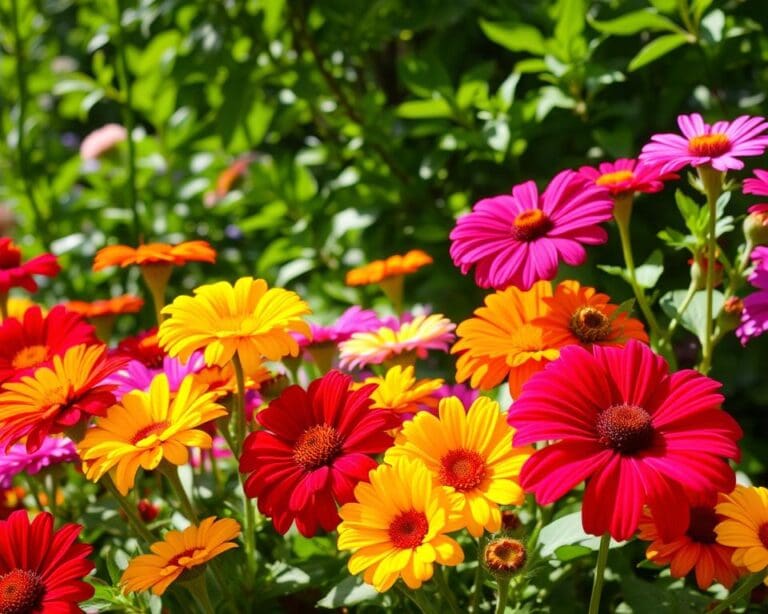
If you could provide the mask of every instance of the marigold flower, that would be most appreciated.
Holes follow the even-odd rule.
[[[6,449],[26,437],[26,449],[32,453],[39,448],[47,435],[59,433],[72,428],[86,418],[101,415],[114,403],[113,386],[102,381],[126,363],[121,357],[108,357],[106,346],[77,345],[67,350],[63,356],[53,356],[51,365],[37,368],[31,376],[23,376],[20,381],[6,382],[0,395],[0,446]]]
[[[295,385],[285,389],[280,396],[255,416],[258,422],[266,429],[249,434],[245,441],[239,471],[250,474],[244,484],[247,496],[257,498],[260,512],[272,518],[276,530],[283,535],[294,521],[301,534],[311,538],[320,527],[328,531],[334,530],[339,522],[336,506],[353,500],[353,488],[357,482],[367,479],[369,471],[376,467],[373,455],[384,451],[393,441],[385,432],[396,424],[390,411],[371,410],[370,385],[355,391],[350,391],[351,377],[333,371],[312,382],[307,391]]]
[[[268,289],[265,280],[244,277],[237,280],[234,286],[226,282],[203,285],[194,290],[195,296],[180,296],[162,310],[171,317],[163,321],[159,328],[158,337],[161,346],[173,357],[179,356],[185,363],[196,350],[204,350],[205,364],[223,366],[230,361],[237,352],[245,371],[254,372],[261,366],[262,358],[276,361],[286,355],[297,356],[300,348],[289,332],[294,331],[309,335],[309,326],[301,317],[311,312],[309,307],[296,293],[279,288]]]
[[[584,264],[586,252],[583,246],[604,243],[607,239],[607,232],[598,225],[612,218],[613,202],[604,190],[569,169],[557,174],[540,196],[534,182],[530,181],[514,186],[511,195],[502,195],[484,199],[475,204],[472,212],[459,218],[450,235],[451,243],[450,254],[454,263],[465,275],[474,265],[476,283],[483,288],[503,289],[511,285],[527,290],[538,280],[550,280],[555,276],[560,259],[571,266]]]
[[[226,414],[226,410],[215,402],[216,395],[194,381],[192,376],[184,377],[175,395],[171,395],[168,378],[163,372],[153,379],[148,392],[135,390],[124,395],[119,404],[112,406],[103,418],[97,420],[95,427],[89,429],[77,449],[84,463],[87,478],[96,482],[108,471],[115,469],[113,479],[119,491],[124,495],[133,487],[137,470],[141,467],[147,470],[155,470],[163,459],[174,465],[185,465],[189,459],[188,447],[211,448],[212,437],[197,427]]]
[[[658,192],[663,189],[665,180],[678,179],[677,175],[660,172],[659,166],[651,166],[633,159],[622,158],[612,162],[601,162],[597,168],[586,166],[580,168],[578,172],[581,176],[593,182],[598,186],[608,190],[613,197],[617,197],[635,192],[650,193]]]
[[[715,511],[724,519],[714,528],[718,543],[735,549],[732,556],[732,563],[737,566],[746,568],[753,573],[761,572],[768,567],[768,489],[761,487],[749,487],[737,485],[734,490],[715,506]],[[768,577],[763,581],[768,586]]]
[[[382,260],[376,260],[362,266],[349,270],[346,275],[346,284],[350,286],[366,285],[380,282],[388,278],[412,273],[433,262],[433,258],[421,250],[416,249],[410,251],[403,255],[394,255]]]
[[[500,505],[521,504],[524,499],[524,493],[518,481],[520,469],[533,452],[532,447],[516,448],[512,446],[513,429],[507,424],[498,404],[486,397],[478,398],[467,411],[456,397],[440,400],[439,417],[426,413],[418,413],[411,421],[405,422],[394,447],[386,451],[385,461],[391,464],[400,457],[422,461],[436,479],[450,494],[453,509],[461,513],[463,522],[472,536],[479,537],[484,531],[497,532],[501,527]]]
[[[123,314],[139,312],[143,306],[144,302],[142,298],[132,295],[123,295],[107,299],[102,299],[90,302],[80,301],[72,301],[62,304],[68,310],[80,314],[85,317],[90,318],[109,317]]]
[[[741,323],[735,331],[743,346],[752,338],[758,337],[768,331],[768,247],[760,246],[753,250],[750,257],[755,265],[754,271],[749,275],[748,280],[757,290],[743,299],[743,310],[741,314]]]
[[[643,505],[649,505],[662,537],[669,540],[688,525],[688,497],[701,493],[730,491],[736,479],[726,460],[740,457],[736,442],[743,434],[736,421],[721,408],[720,383],[690,369],[669,374],[667,362],[637,340],[630,340],[624,348],[594,346],[591,352],[575,345],[563,348],[559,359],[531,378],[509,410],[508,420],[517,430],[514,439],[515,446],[552,439],[556,442],[534,453],[522,470],[520,482],[524,489],[534,493],[539,504],[548,504],[558,499],[583,480],[587,480],[581,518],[586,532],[596,535],[608,533],[616,540],[629,539],[637,529]]]
[[[198,526],[192,525],[181,531],[172,530],[166,533],[162,541],[155,542],[149,547],[153,554],[145,554],[134,558],[129,563],[121,578],[120,583],[124,590],[131,592],[145,591],[151,589],[154,594],[159,596],[163,595],[167,588],[183,574],[205,564],[212,559],[229,550],[239,546],[231,540],[236,539],[240,533],[240,525],[232,518],[217,519],[213,516],[205,519]]]
[[[414,414],[422,410],[433,410],[437,408],[439,399],[435,396],[438,389],[442,388],[444,379],[426,379],[416,380],[413,366],[404,367],[397,365],[387,370],[383,377],[373,376],[366,378],[362,383],[353,385],[358,388],[372,383],[376,386],[370,394],[373,403],[372,408],[389,410],[401,415],[405,419],[409,419]]]
[[[97,253],[94,260],[93,270],[98,271],[111,266],[125,267],[136,264],[141,266],[162,265],[180,266],[188,262],[195,261],[214,263],[216,259],[216,252],[207,241],[195,240],[173,245],[162,243],[156,243],[142,244],[135,248],[125,245],[113,245],[102,248]]]
[[[129,137],[126,128],[121,125],[114,123],[109,123],[93,131],[86,136],[80,145],[80,155],[83,160],[93,160],[98,158],[112,149],[118,144],[124,141]]]
[[[61,268],[53,254],[47,253],[36,256],[23,263],[21,259],[21,250],[9,237],[0,237],[0,296],[7,294],[11,288],[21,287],[30,292],[34,292],[39,288],[32,275],[38,275],[52,278],[58,274]]]
[[[34,475],[49,466],[76,461],[79,457],[71,440],[65,437],[46,437],[36,451],[29,453],[23,444],[16,444],[10,447],[0,458],[0,489],[11,488],[14,477],[20,474]]]

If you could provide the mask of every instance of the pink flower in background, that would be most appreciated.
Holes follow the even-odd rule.
[[[768,170],[755,169],[754,172],[755,177],[744,180],[742,190],[744,194],[752,194],[760,196],[768,196]],[[768,203],[759,203],[748,208],[749,213],[764,214],[768,213]]]
[[[385,324],[374,310],[366,310],[356,305],[349,308],[332,324],[325,326],[310,322],[310,328],[312,335],[311,340],[297,332],[295,336],[301,347],[324,343],[339,343],[348,339],[356,332],[365,332],[375,330]]]
[[[704,122],[700,114],[695,113],[688,115],[680,115],[677,120],[682,136],[674,133],[666,133],[653,135],[650,142],[644,146],[639,158],[641,162],[654,165],[661,165],[662,173],[676,171],[688,165],[695,166],[710,165],[718,171],[737,170],[743,168],[744,164],[739,158],[747,156],[758,156],[763,154],[768,144],[768,136],[763,134],[768,128],[768,124],[763,117],[742,115],[731,122],[719,121],[711,125]]]
[[[597,168],[586,166],[580,168],[578,172],[581,176],[601,187],[608,190],[613,197],[630,192],[654,193],[663,189],[665,180],[678,179],[678,175],[661,173],[658,166],[650,166],[634,159],[621,158],[613,162],[601,162]]]
[[[94,160],[110,150],[118,144],[126,140],[128,136],[127,131],[122,125],[111,123],[93,131],[84,138],[80,146],[80,155],[83,160]]]
[[[758,290],[743,299],[744,307],[741,316],[741,324],[735,331],[743,346],[750,339],[761,335],[768,331],[768,247],[755,247],[751,254],[751,258],[755,265],[754,271],[749,275],[748,279]]]
[[[42,469],[56,464],[76,461],[79,457],[71,440],[65,437],[46,437],[39,448],[33,452],[28,452],[25,444],[14,444],[4,454],[0,454],[0,489],[10,488],[14,477],[22,472],[32,475],[39,473]]]
[[[480,395],[480,391],[472,388],[464,384],[457,383],[455,384],[445,384],[438,389],[433,395],[439,399],[446,398],[452,396],[457,397],[465,408],[469,408],[472,404]]]
[[[164,373],[168,376],[169,388],[171,392],[177,391],[184,377],[189,374],[198,373],[205,365],[202,353],[195,353],[185,365],[179,359],[166,356],[163,360],[162,368],[156,369],[150,368],[138,360],[131,360],[124,368],[107,378],[104,383],[118,385],[113,392],[118,402],[126,394],[134,390],[148,391],[151,383],[156,375]]]
[[[554,279],[560,261],[573,266],[583,264],[586,259],[584,244],[591,245],[603,243],[607,240],[607,232],[597,225],[612,218],[613,203],[605,190],[571,170],[565,170],[556,175],[541,196],[534,182],[530,181],[514,186],[511,195],[502,195],[484,199],[475,204],[472,212],[459,218],[450,236],[452,242],[450,253],[454,263],[465,275],[474,265],[476,283],[483,288],[491,287],[500,290],[512,285],[526,291],[537,281]]]

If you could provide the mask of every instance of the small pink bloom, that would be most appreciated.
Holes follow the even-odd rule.
[[[84,138],[80,146],[80,154],[82,159],[87,160],[94,160],[110,150],[118,144],[126,140],[128,136],[127,131],[122,125],[111,123],[93,131]]]
[[[743,299],[744,307],[741,316],[741,324],[735,331],[743,346],[752,338],[760,336],[768,330],[768,247],[760,246],[751,251],[751,259],[755,264],[755,268],[748,278],[749,282],[758,289]]]
[[[597,168],[586,166],[580,168],[578,172],[581,176],[601,187],[608,190],[614,197],[630,192],[654,193],[663,189],[665,180],[678,179],[678,175],[661,173],[658,166],[650,166],[633,159],[620,158],[613,162],[601,162]]]

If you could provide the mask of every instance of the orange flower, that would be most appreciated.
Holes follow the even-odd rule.
[[[400,414],[413,414],[425,408],[437,409],[439,400],[434,394],[445,382],[441,379],[416,379],[413,366],[406,366],[396,365],[389,369],[382,377],[374,376],[366,378],[363,382],[354,384],[352,389],[358,389],[369,384],[375,384],[376,388],[370,393],[370,397],[374,402],[370,409],[385,409]]]
[[[141,310],[144,301],[139,297],[132,295],[124,295],[108,299],[98,300],[92,302],[78,301],[71,301],[63,305],[70,311],[81,314],[85,317],[92,318],[103,316],[111,316],[129,313],[135,313]]]
[[[214,392],[219,396],[223,396],[237,392],[237,386],[235,370],[231,362],[223,366],[214,365],[210,366],[205,366],[193,375],[195,381],[205,385],[210,391]],[[273,374],[261,364],[258,368],[251,372],[245,373],[245,388],[248,390],[259,390],[263,382],[269,381],[273,378]]]
[[[173,245],[162,243],[154,243],[139,245],[136,249],[125,245],[106,246],[97,252],[93,266],[95,272],[111,266],[127,267],[134,264],[143,265],[155,265],[159,264],[172,265],[182,265],[191,261],[197,261],[215,263],[216,253],[207,241],[197,240]]]
[[[350,286],[364,285],[378,283],[387,278],[412,273],[424,266],[432,263],[433,259],[427,254],[421,250],[412,250],[403,255],[394,255],[384,260],[377,260],[363,266],[350,270],[346,275],[346,284]]]

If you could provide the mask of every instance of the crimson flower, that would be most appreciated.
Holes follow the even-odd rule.
[[[3,236],[0,240],[0,294],[7,294],[12,287],[21,287],[33,293],[39,288],[32,275],[38,275],[53,277],[61,270],[55,256],[49,253],[38,255],[23,263],[21,261],[21,250],[8,238]]]
[[[266,430],[253,432],[246,438],[239,471],[250,474],[245,483],[245,492],[250,497],[257,497],[260,511],[271,517],[277,531],[283,535],[295,520],[299,532],[306,537],[314,536],[320,526],[327,531],[334,530],[340,521],[336,505],[354,501],[354,488],[357,483],[368,480],[368,473],[378,465],[372,456],[386,450],[392,443],[392,438],[385,432],[399,424],[393,413],[383,410],[372,410],[370,394],[376,385],[364,386],[357,390],[350,391],[351,377],[334,370],[311,383],[306,391],[295,385],[286,388],[278,398],[255,417]]]

